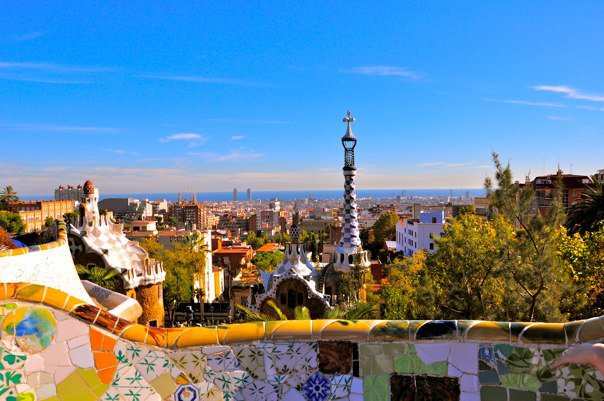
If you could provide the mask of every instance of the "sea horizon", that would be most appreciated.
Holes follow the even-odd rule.
[[[383,199],[401,197],[432,198],[450,196],[454,197],[465,196],[467,192],[471,197],[480,196],[485,196],[485,188],[470,188],[466,189],[357,189],[357,198],[364,198]],[[343,195],[343,189],[331,189],[329,190],[294,190],[252,191],[252,200],[268,200],[276,198],[282,200],[290,200],[310,198],[318,200],[341,199]],[[100,194],[100,200],[111,198],[130,198],[155,200],[164,199],[174,202],[178,200],[178,192],[150,192],[148,193],[126,193]],[[197,192],[197,201],[233,201],[233,191],[209,191],[207,192]],[[21,196],[21,200],[54,200],[54,194],[49,195],[33,195]],[[238,192],[238,201],[245,201],[248,193],[243,190]],[[182,192],[182,199],[193,200],[193,192]]]

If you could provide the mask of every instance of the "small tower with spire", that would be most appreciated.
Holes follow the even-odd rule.
[[[344,163],[343,172],[345,180],[344,191],[343,221],[341,242],[335,251],[335,256],[334,267],[337,272],[344,273],[350,272],[352,267],[368,268],[370,264],[367,256],[367,252],[362,249],[360,237],[356,200],[356,189],[355,178],[356,174],[355,157],[354,151],[357,143],[357,140],[352,131],[351,127],[351,123],[355,122],[355,118],[351,116],[351,112],[347,111],[347,116],[343,118],[343,122],[347,123],[347,130],[341,141],[344,148]]]

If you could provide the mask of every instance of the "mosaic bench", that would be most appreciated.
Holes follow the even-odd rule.
[[[604,337],[603,318],[560,324],[465,321],[354,321],[332,320],[260,322],[207,327],[161,329],[132,323],[52,288],[34,284],[0,284],[1,348],[0,359],[0,400],[15,401],[50,400],[54,401],[123,400],[133,401],[164,400],[320,401],[329,400],[428,400],[549,401],[603,399],[604,378],[592,368],[573,366],[551,370],[548,365],[568,346],[580,342],[595,341]]]

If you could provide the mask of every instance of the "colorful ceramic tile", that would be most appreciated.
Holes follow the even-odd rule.
[[[364,377],[363,384],[363,397],[365,401],[381,401],[390,399],[390,375],[369,375]]]
[[[2,342],[5,348],[12,351],[22,352],[32,354],[38,353],[50,345],[57,333],[57,323],[55,318],[51,312],[47,309],[42,307],[19,307],[12,311],[4,318],[0,329],[2,336]]]
[[[328,397],[330,393],[330,383],[328,379],[324,376],[316,372],[311,376],[310,376],[302,388],[302,391],[306,397],[310,401],[325,401]]]
[[[197,401],[200,399],[199,394],[199,390],[194,386],[190,384],[186,384],[178,387],[174,393],[174,397],[175,401]]]
[[[199,350],[194,351],[192,350],[187,352],[181,351],[168,354],[168,356],[174,364],[178,367],[190,378],[193,383],[204,381],[204,374],[207,363],[207,356]]]
[[[241,389],[240,393],[243,399],[243,400],[256,401],[277,401],[279,396],[278,389],[274,386],[265,381],[258,380],[254,380]]]
[[[255,379],[263,379],[266,377],[265,360],[264,351],[255,346],[240,346],[232,348],[236,357],[242,367]]]

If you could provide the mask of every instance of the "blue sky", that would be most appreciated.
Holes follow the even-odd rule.
[[[13,185],[22,195],[47,194],[60,184],[78,184],[91,177],[105,193],[178,191],[190,187],[202,192],[251,187],[256,190],[291,189],[328,189],[341,187],[343,154],[339,140],[346,130],[341,120],[349,107],[357,120],[353,127],[357,139],[358,188],[477,188],[492,171],[490,154],[493,149],[510,162],[518,179],[556,170],[557,162],[567,172],[591,174],[604,166],[604,5],[599,1],[559,2],[307,2],[263,1],[175,3],[77,2],[0,2],[0,133],[4,146],[0,160],[0,186]]]

